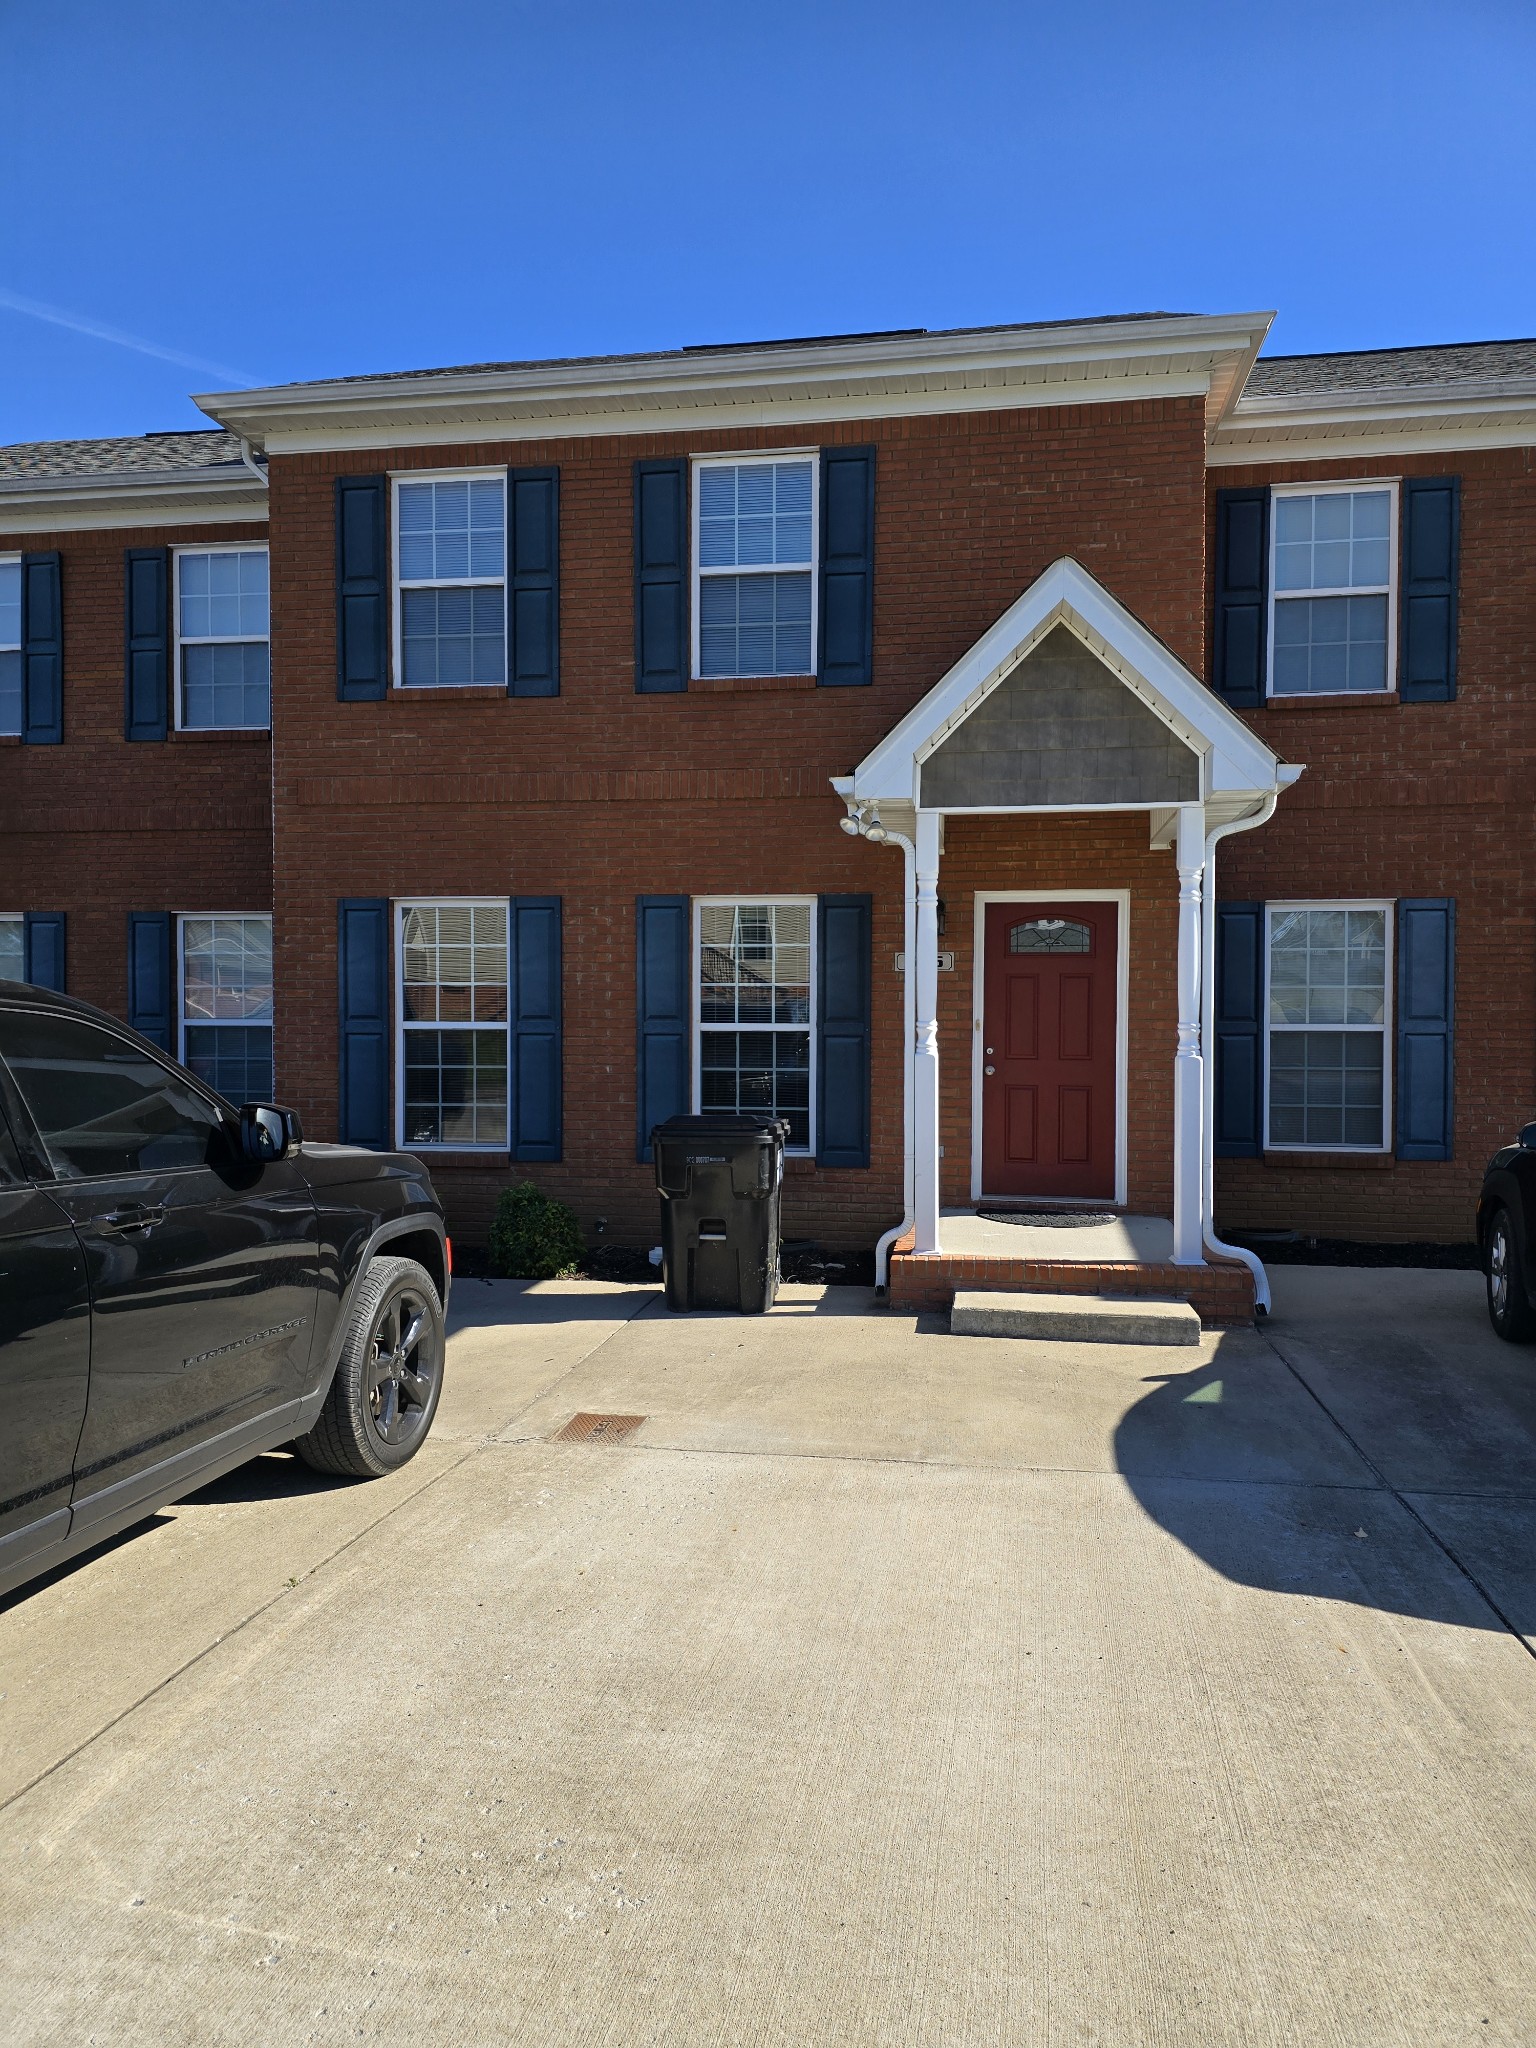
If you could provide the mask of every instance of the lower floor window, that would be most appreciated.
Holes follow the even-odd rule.
[[[705,900],[696,907],[696,947],[699,1029],[698,1108],[778,1114],[788,1122],[790,1149],[805,1151],[812,1147],[812,905],[809,901],[723,902]]]
[[[1270,905],[1268,907],[1267,1075],[1268,1079],[1266,1145],[1273,1148],[1382,1150],[1387,1142],[1387,1006],[1390,909],[1387,904]]]
[[[401,1140],[404,1144],[506,1149],[508,1141],[508,905],[504,901],[408,903],[397,906],[400,1049]]]
[[[271,917],[264,915],[183,916],[179,921],[181,1054],[184,1064],[231,1102],[270,1101],[273,1091],[273,982]]]
[[[0,915],[0,980],[24,981],[25,977],[24,921],[20,914]]]

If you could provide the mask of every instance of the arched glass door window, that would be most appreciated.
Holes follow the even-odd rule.
[[[1059,918],[1040,918],[1016,923],[1009,930],[1008,949],[1011,954],[1086,954],[1092,952],[1092,928],[1088,924]]]

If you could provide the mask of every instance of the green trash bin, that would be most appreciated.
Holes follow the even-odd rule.
[[[664,1286],[668,1307],[680,1313],[702,1308],[762,1314],[773,1305],[779,1283],[780,1203],[787,1122],[768,1114],[719,1112],[672,1117],[651,1131],[657,1188],[660,1196]]]

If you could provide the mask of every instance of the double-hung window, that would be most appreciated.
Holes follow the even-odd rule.
[[[694,479],[694,674],[700,678],[808,675],[814,672],[816,579],[816,457],[697,461]]]
[[[180,1058],[193,1072],[233,1103],[270,1100],[273,1092],[273,992],[272,921],[269,915],[182,915],[179,923]]]
[[[1396,646],[1394,572],[1397,549],[1397,489],[1392,482],[1371,485],[1299,489],[1276,487],[1272,500],[1270,695],[1381,692],[1394,687]]]
[[[24,920],[21,914],[0,914],[0,980],[25,981],[25,953]]]
[[[399,1039],[398,1062],[401,1142],[406,1145],[506,1150],[508,1146],[508,902],[504,899],[481,901],[407,902],[396,906]]]
[[[223,546],[175,550],[177,721],[179,729],[268,729],[270,723],[269,590],[268,550],[264,547]]]
[[[1267,1149],[1385,1150],[1390,1076],[1388,1052],[1391,907],[1388,903],[1270,904],[1267,906]]]
[[[19,554],[0,555],[0,736],[20,736],[24,730],[21,631],[22,564]]]
[[[738,902],[704,898],[695,905],[698,1018],[697,1097],[699,1109],[772,1112],[788,1120],[790,1150],[812,1149],[813,1053],[813,899]]]
[[[507,685],[506,627],[507,491],[505,471],[396,480],[396,680],[402,688]]]

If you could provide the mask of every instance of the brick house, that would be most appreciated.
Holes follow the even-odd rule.
[[[977,1207],[1048,1202],[1145,1219],[1136,1257],[1094,1283],[1182,1290],[1220,1315],[1265,1285],[1220,1228],[1463,1240],[1485,1155],[1536,1108],[1536,1031],[1523,779],[1536,577],[1536,343],[1258,360],[1269,317],[1145,316],[1070,324],[851,337],[355,378],[205,398],[210,432],[0,449],[0,971],[56,981],[122,1015],[233,1094],[278,1093],[318,1135],[424,1152],[461,1236],[481,1239],[498,1189],[531,1176],[613,1241],[652,1241],[651,1124],[690,1105],[775,1105],[791,1122],[785,1229],[832,1245],[878,1245],[894,1298],[939,1300],[982,1254],[1005,1279],[1068,1282],[968,1236]]]

